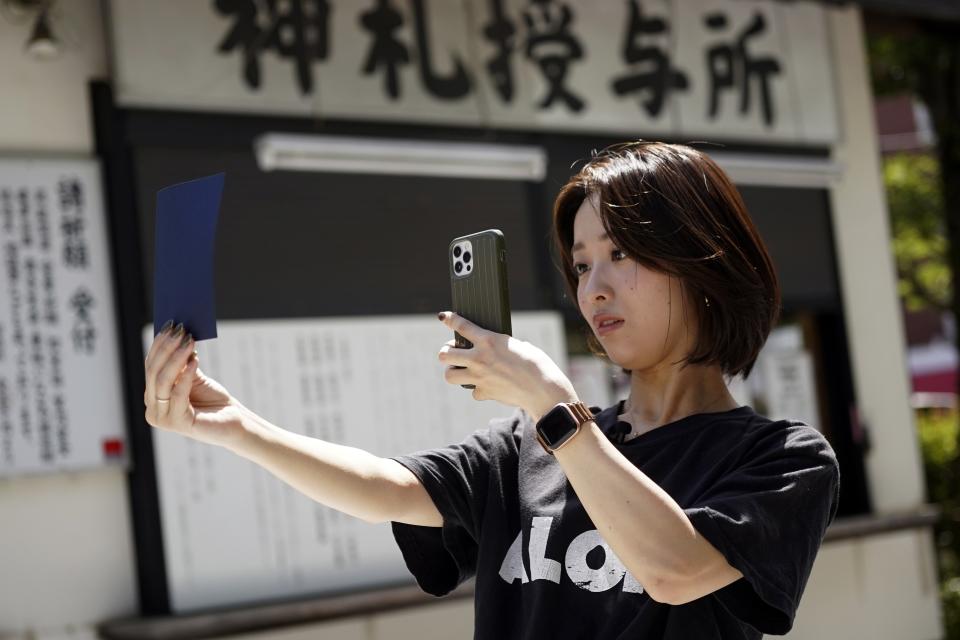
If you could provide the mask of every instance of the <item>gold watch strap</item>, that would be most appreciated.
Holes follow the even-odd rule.
[[[589,408],[582,402],[578,402],[574,403],[566,403],[568,408],[569,408],[580,425],[580,426],[593,419],[593,415]]]

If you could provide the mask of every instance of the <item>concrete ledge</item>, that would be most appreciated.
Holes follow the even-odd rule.
[[[938,505],[921,505],[920,507],[906,511],[876,515],[868,515],[839,518],[828,528],[824,539],[825,543],[857,537],[873,535],[906,529],[931,527],[940,518],[941,510]]]
[[[417,606],[463,598],[472,598],[474,593],[473,579],[441,598],[426,594],[417,585],[386,588],[348,594],[270,604],[265,604],[181,615],[118,619],[105,622],[98,626],[99,635],[106,640],[197,640],[286,627]]]

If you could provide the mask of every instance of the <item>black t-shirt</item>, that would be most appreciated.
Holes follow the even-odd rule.
[[[745,405],[725,412],[691,415],[622,442],[625,423],[618,421],[623,402],[604,410],[593,409],[598,426],[623,455],[674,498],[696,528],[744,577],[713,593],[683,605],[673,606],[652,600],[601,538],[555,458],[546,453],[536,441],[533,420],[519,409],[509,418],[494,420],[458,444],[394,457],[421,481],[444,518],[443,527],[428,527],[392,522],[392,530],[407,565],[424,591],[441,597],[475,574],[475,639],[593,638],[655,640],[761,638],[762,634],[788,633],[826,529],[836,514],[839,492],[839,470],[833,448],[817,430],[798,421],[772,421]]]

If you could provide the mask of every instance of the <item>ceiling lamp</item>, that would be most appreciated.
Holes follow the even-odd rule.
[[[30,56],[36,59],[43,60],[47,60],[55,58],[59,55],[61,49],[59,40],[54,36],[50,26],[49,15],[49,5],[42,8],[38,14],[31,35],[26,44],[25,49]]]

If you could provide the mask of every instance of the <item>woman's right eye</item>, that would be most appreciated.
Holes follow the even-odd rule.
[[[576,275],[580,275],[584,273],[587,269],[587,265],[583,263],[575,263],[573,266],[573,270]]]

